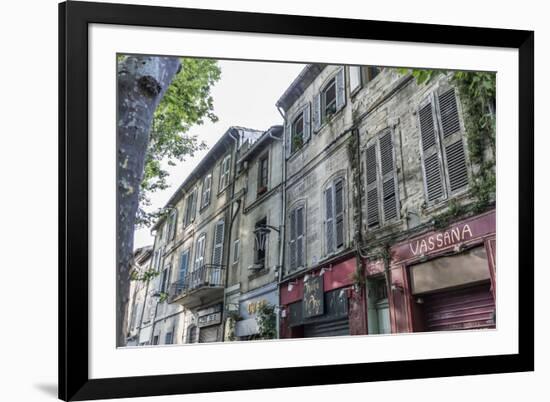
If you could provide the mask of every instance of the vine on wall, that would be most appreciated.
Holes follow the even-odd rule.
[[[277,334],[276,327],[276,315],[275,306],[267,303],[268,304],[261,304],[258,309],[256,318],[258,323],[259,329],[258,335],[259,339],[275,339]]]

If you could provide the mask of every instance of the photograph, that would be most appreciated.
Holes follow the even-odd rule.
[[[496,229],[496,71],[441,70],[406,66],[351,65],[121,53],[116,55],[116,179],[116,307],[116,347],[129,348],[221,342],[284,341],[288,339],[347,336],[389,336],[440,331],[493,331],[497,330]]]

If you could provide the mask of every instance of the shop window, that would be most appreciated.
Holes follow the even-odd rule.
[[[332,254],[344,246],[344,189],[343,191],[344,182],[342,178],[339,178],[331,183],[324,191],[325,207],[325,220],[324,225],[326,254]]]
[[[257,194],[260,195],[264,193],[268,190],[268,172],[269,174],[268,166],[269,168],[268,159],[268,155],[266,154],[259,159],[258,166],[258,181]]]
[[[290,222],[289,251],[289,263],[290,269],[296,269],[305,266],[305,252],[304,248],[305,244],[305,210],[304,206],[299,206],[290,211]]]
[[[194,325],[188,329],[187,336],[187,343],[197,343],[198,339],[198,327]]]
[[[467,188],[469,179],[463,140],[463,131],[459,116],[457,99],[453,88],[436,95],[431,95],[421,106],[418,113],[420,131],[425,193],[428,204],[436,203],[449,197]]]
[[[399,202],[397,190],[398,189],[395,162],[393,137],[390,129],[384,129],[366,149],[366,184],[367,206],[367,222],[368,228],[374,228],[395,220],[399,219]]]
[[[172,344],[173,342],[173,332],[167,332],[165,335],[164,345],[165,344]]]
[[[155,335],[153,338],[153,343],[151,344],[155,345],[158,345],[159,343],[159,335]]]

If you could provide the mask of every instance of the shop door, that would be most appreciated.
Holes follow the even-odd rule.
[[[216,326],[212,326],[200,328],[199,335],[199,343],[217,342],[218,340],[218,330],[219,326],[217,324]]]
[[[325,322],[312,324],[308,324],[304,326],[304,338],[315,337],[322,337],[350,335],[349,326],[349,321],[347,317],[346,318]]]
[[[389,307],[388,298],[380,300],[376,304],[376,309],[378,321],[378,334],[387,334],[391,332],[391,327],[389,311]]]
[[[469,329],[476,329],[495,328],[494,314],[495,310],[495,303],[491,292],[489,283],[473,286],[457,290],[440,292],[422,296],[426,328],[427,331],[443,331]]]

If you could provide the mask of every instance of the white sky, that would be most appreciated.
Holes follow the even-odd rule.
[[[207,144],[209,149],[230,126],[242,126],[260,130],[264,130],[275,124],[282,124],[282,118],[275,106],[276,102],[303,68],[304,64],[220,60],[221,78],[215,85],[211,91],[214,101],[214,110],[219,119],[217,123],[206,122],[201,126],[194,126],[188,134],[196,135]],[[151,194],[152,210],[163,207],[178,187],[208,151],[204,150],[196,153],[194,157],[188,159],[174,167],[165,166],[170,175],[167,181],[171,185],[168,189]],[[140,229],[135,232],[134,248],[152,244],[154,239],[150,234],[149,229]]]

